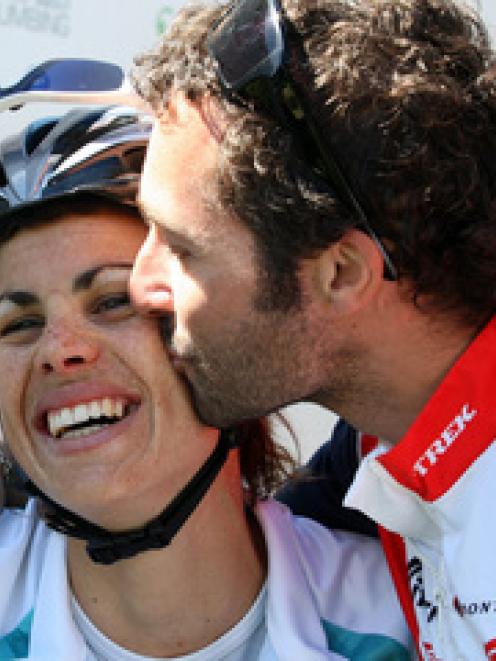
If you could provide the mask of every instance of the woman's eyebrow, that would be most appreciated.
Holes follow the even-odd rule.
[[[0,294],[0,303],[5,300],[5,301],[9,301],[18,306],[22,307],[26,307],[34,305],[40,302],[37,296],[31,292],[19,290],[13,290],[11,291],[7,291]]]
[[[110,263],[102,264],[87,270],[76,276],[73,283],[73,291],[78,291],[88,289],[92,284],[95,278],[101,271],[109,269],[122,269],[131,270],[133,264],[129,262],[114,262]],[[38,296],[31,292],[22,290],[8,290],[0,294],[0,303],[3,301],[8,301],[20,307],[26,307],[38,304],[40,300]]]
[[[133,265],[132,262],[114,262],[102,264],[87,270],[78,275],[74,278],[73,287],[74,292],[85,290],[90,288],[95,278],[101,271],[111,269],[126,269],[131,270]]]

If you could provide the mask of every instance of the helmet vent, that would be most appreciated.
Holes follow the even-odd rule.
[[[31,155],[33,152],[41,143],[46,136],[53,128],[57,123],[57,119],[51,119],[47,120],[44,120],[32,123],[27,130],[25,142],[25,147],[27,155]]]
[[[0,163],[0,187],[4,187],[6,186],[8,182],[6,174],[4,167],[2,163]]]
[[[107,196],[117,202],[134,204],[144,152],[151,125],[150,119],[127,108],[106,107],[94,109],[73,109],[61,117],[51,116],[33,121],[17,135],[5,141],[0,141],[0,220],[11,209],[28,206],[39,201],[81,192]]]

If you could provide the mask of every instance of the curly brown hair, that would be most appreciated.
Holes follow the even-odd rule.
[[[357,197],[363,202],[375,230],[390,249],[399,277],[410,283],[413,300],[454,316],[465,323],[479,324],[496,309],[496,217],[496,75],[495,59],[484,25],[474,12],[451,0],[288,0],[283,5],[308,57],[301,79],[321,130],[325,134]],[[171,90],[180,90],[193,100],[214,95],[229,121],[223,138],[216,183],[219,204],[237,215],[254,233],[268,284],[274,290],[279,307],[287,309],[298,302],[297,265],[301,257],[309,257],[340,238],[356,221],[343,205],[323,188],[298,156],[292,136],[269,117],[226,99],[217,81],[214,64],[206,52],[205,39],[212,22],[225,10],[225,6],[193,5],[182,10],[157,48],[137,58],[132,78],[137,89],[159,115],[166,109]]]

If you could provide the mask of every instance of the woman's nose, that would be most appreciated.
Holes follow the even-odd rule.
[[[54,329],[47,329],[38,352],[37,359],[38,366],[44,374],[56,373],[61,374],[69,373],[86,366],[90,366],[97,361],[100,351],[97,341],[89,333],[85,334],[82,329],[56,328]]]

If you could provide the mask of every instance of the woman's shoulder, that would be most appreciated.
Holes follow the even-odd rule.
[[[382,548],[378,538],[352,531],[332,529],[308,517],[292,513],[288,506],[273,499],[268,499],[257,503],[257,515],[264,531],[269,538],[284,537],[286,542],[300,545],[308,555],[315,557],[317,564],[321,560],[328,564],[331,549],[340,554],[358,553],[378,557],[383,560]]]
[[[34,598],[41,575],[47,566],[50,557],[54,555],[54,547],[60,547],[59,555],[63,555],[63,538],[47,527],[38,514],[36,501],[32,498],[21,508],[5,508],[0,515],[0,580],[2,587],[0,594],[0,631],[3,627],[6,617],[10,620],[11,606]]]
[[[64,537],[47,526],[38,513],[38,504],[36,499],[29,499],[23,507],[16,508],[12,507],[6,508],[0,513],[0,573],[6,562],[11,569],[21,564],[25,567],[30,562],[35,562],[37,558],[42,558],[51,547],[64,545]]]
[[[34,530],[39,526],[40,520],[37,511],[37,505],[35,499],[31,499],[22,507],[7,507],[0,512],[0,554],[13,547],[19,549],[19,546],[26,545],[32,539]]]
[[[348,531],[330,529],[309,518],[292,514],[288,507],[274,500],[269,499],[257,505],[257,515],[262,526],[267,544],[269,556],[282,556],[291,557],[293,562],[298,562],[312,588],[320,592],[342,590],[346,588],[351,594],[357,589],[367,590],[371,593],[387,588],[392,590],[391,580],[382,547],[378,539]]]
[[[324,631],[327,650],[340,651],[338,641],[344,638],[349,641],[365,640],[369,643],[380,644],[385,649],[393,648],[398,651],[398,656],[388,658],[406,659],[410,638],[395,592],[382,548],[378,539],[347,531],[329,529],[313,520],[292,514],[288,507],[274,500],[268,500],[257,504],[257,515],[265,535],[267,546],[269,571],[268,578],[269,604],[277,604],[277,623],[285,616],[287,623],[283,636],[287,641],[290,630],[301,624],[301,613],[305,613],[305,620],[313,631]],[[323,644],[322,632],[314,641],[314,645]],[[293,644],[302,644],[295,635]]]

